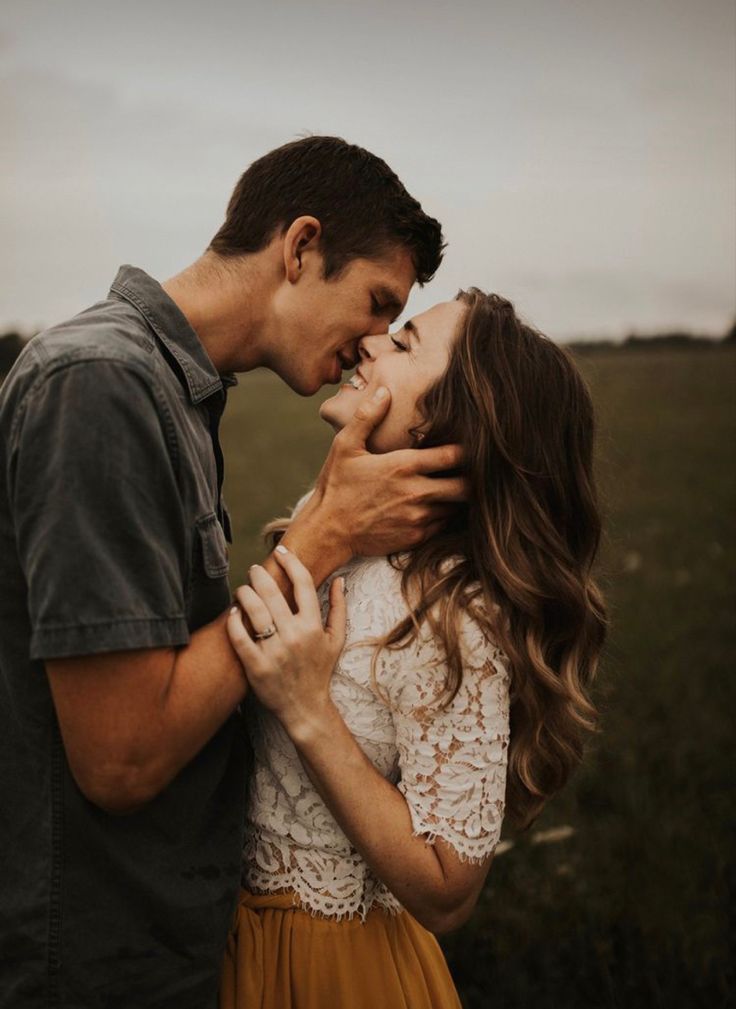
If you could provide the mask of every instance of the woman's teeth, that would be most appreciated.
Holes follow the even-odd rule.
[[[349,385],[358,391],[363,391],[366,387],[367,383],[360,378],[356,373],[347,381]]]

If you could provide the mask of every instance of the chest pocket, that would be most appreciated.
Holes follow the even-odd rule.
[[[198,543],[195,543],[195,549],[199,548],[201,563],[206,576],[213,579],[220,578],[227,574],[229,567],[228,552],[225,534],[217,518],[213,512],[199,519],[196,524]]]
[[[229,606],[231,598],[228,576],[229,567],[228,550],[224,532],[215,514],[211,512],[196,521],[193,539],[192,575],[190,584],[188,621],[191,631],[213,620]]]

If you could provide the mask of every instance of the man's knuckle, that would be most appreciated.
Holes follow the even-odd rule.
[[[410,510],[410,521],[412,526],[421,528],[426,524],[428,516],[428,509],[423,505],[415,503]]]

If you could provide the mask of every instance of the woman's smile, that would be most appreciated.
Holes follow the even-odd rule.
[[[351,377],[344,385],[357,391],[362,391],[367,387],[368,383],[358,368],[355,373]]]
[[[424,420],[418,407],[422,397],[446,369],[450,349],[467,307],[456,300],[437,305],[411,320],[395,333],[372,334],[362,337],[358,345],[360,363],[350,378],[345,380],[336,394],[322,404],[320,415],[338,432],[351,420],[364,397],[347,395],[353,392],[361,394],[379,386],[387,387],[391,397],[389,409],[381,422],[371,435],[369,447],[372,452],[383,452],[409,447],[414,443],[413,429]]]

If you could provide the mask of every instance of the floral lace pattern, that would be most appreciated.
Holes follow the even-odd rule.
[[[409,805],[414,833],[432,843],[440,837],[464,860],[482,861],[494,850],[499,838],[504,809],[509,723],[508,676],[503,656],[468,616],[464,620],[461,637],[464,677],[459,693],[446,709],[436,703],[443,693],[445,670],[437,647],[427,632],[402,651],[382,650],[377,661],[374,682],[370,667],[375,648],[365,642],[389,632],[408,613],[400,591],[400,575],[385,558],[355,560],[338,572],[345,577],[348,608],[347,641],[332,678],[331,695],[355,739],[379,772],[398,787]],[[293,889],[306,909],[335,918],[364,916],[374,904],[396,912],[402,907],[356,852],[311,783],[292,743],[278,721],[253,699],[247,709],[254,756],[244,850],[243,881],[250,890],[267,893]],[[319,592],[324,614],[327,608],[327,587]]]

